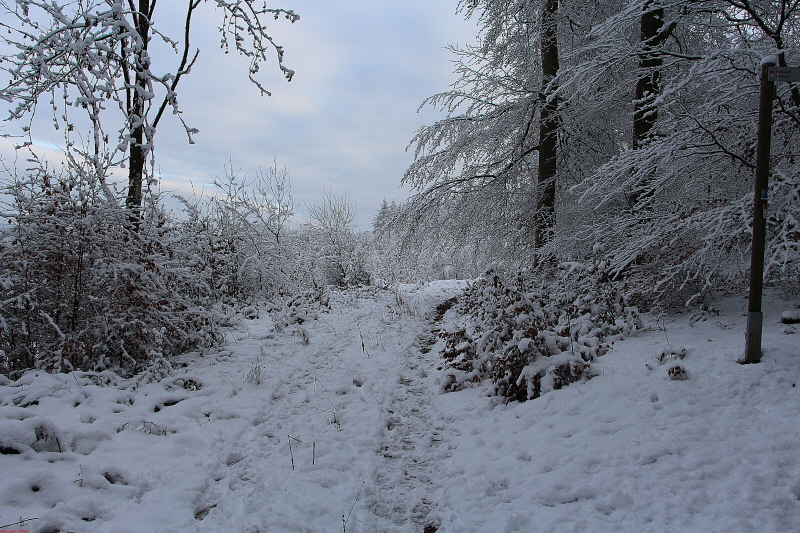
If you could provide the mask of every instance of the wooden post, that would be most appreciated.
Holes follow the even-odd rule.
[[[745,351],[743,363],[758,363],[761,358],[762,325],[763,321],[762,300],[766,230],[766,217],[768,206],[768,185],[770,158],[773,101],[775,97],[775,82],[769,79],[768,70],[776,64],[768,59],[763,60],[761,67],[760,100],[757,148],[756,176],[754,194],[754,211],[750,282]]]

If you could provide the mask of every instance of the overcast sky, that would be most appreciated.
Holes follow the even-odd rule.
[[[268,5],[295,10],[301,17],[294,25],[283,19],[270,23],[273,36],[285,49],[285,65],[297,72],[294,79],[287,84],[275,63],[263,66],[262,80],[272,97],[261,97],[247,78],[247,61],[235,55],[225,55],[219,47],[219,14],[210,2],[203,5],[193,28],[193,46],[201,49],[199,61],[179,87],[179,101],[187,123],[201,131],[190,146],[177,120],[162,120],[156,139],[156,162],[162,177],[162,189],[184,191],[205,186],[212,175],[222,175],[227,164],[250,174],[273,163],[288,166],[300,216],[305,209],[302,202],[319,200],[324,190],[347,195],[359,205],[358,225],[367,230],[383,198],[401,200],[409,196],[409,189],[400,189],[400,180],[413,155],[405,149],[417,129],[443,116],[429,108],[416,112],[424,97],[446,90],[455,79],[452,70],[452,54],[444,48],[449,44],[473,43],[476,23],[456,13],[457,0],[282,0]],[[155,23],[164,27],[177,16],[164,10],[171,6],[184,6],[184,2],[161,0],[155,15]],[[35,139],[60,139],[38,128]],[[9,144],[7,139],[0,148],[7,157]]]

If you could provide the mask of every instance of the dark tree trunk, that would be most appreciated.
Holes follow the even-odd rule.
[[[553,89],[549,84],[557,74],[559,68],[557,34],[557,22],[558,0],[546,0],[542,14],[541,60],[542,76],[542,104],[540,116],[539,159],[537,181],[537,222],[535,238],[535,246],[539,248],[551,240],[553,227],[555,223],[555,194],[556,186],[558,125],[557,112],[558,102],[556,97],[551,96]]]
[[[138,210],[140,210],[142,203],[142,189],[145,161],[146,159],[143,146],[144,129],[143,125],[138,125],[132,128],[131,135],[132,138],[129,150],[129,171],[128,176],[129,184],[126,202],[127,209],[137,212],[131,216],[138,219]],[[140,97],[136,96],[134,100],[133,113],[130,120],[140,120],[143,106]]]
[[[140,55],[135,62],[135,82],[128,116],[131,139],[129,150],[129,183],[126,206],[131,212],[130,216],[135,225],[138,225],[142,203],[142,194],[145,164],[147,155],[145,129],[145,112],[146,102],[144,94],[147,89],[147,81],[144,74],[149,68],[149,59],[146,55],[149,41],[150,21],[152,10],[150,0],[139,0],[139,12],[135,17],[137,34],[142,41],[142,49],[144,57]]]
[[[664,9],[660,7],[651,9],[653,1],[649,0],[643,5],[644,12],[640,19],[640,38],[641,48],[638,54],[638,66],[641,77],[637,80],[633,127],[633,147],[637,149],[643,147],[652,139],[658,115],[657,107],[655,101],[661,93],[660,78],[663,61],[660,49],[674,29],[675,24],[665,28],[664,19]],[[649,198],[653,192],[650,188],[649,179],[645,179],[628,197],[629,205],[636,206],[641,200]]]
[[[660,92],[660,69],[662,65],[662,60],[659,49],[669,35],[669,31],[664,31],[664,8],[649,9],[651,3],[647,2],[640,20],[640,40],[642,47],[639,53],[638,65],[641,76],[638,80],[636,88],[636,99],[634,113],[634,125],[633,142],[634,148],[638,148],[645,144],[651,135],[657,119],[657,108],[652,104]]]

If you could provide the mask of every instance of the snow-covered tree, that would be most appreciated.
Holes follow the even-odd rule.
[[[74,150],[91,160],[98,170],[128,163],[127,208],[138,211],[142,205],[142,187],[146,177],[146,162],[152,151],[156,128],[167,110],[182,122],[190,143],[197,130],[184,121],[178,103],[177,87],[184,76],[190,73],[200,52],[191,48],[191,24],[196,11],[204,3],[199,0],[188,0],[183,15],[184,24],[181,37],[171,37],[159,29],[156,0],[79,0],[68,2],[36,0],[0,0],[0,73],[0,98],[12,104],[10,119],[20,120],[33,114],[41,104],[49,102],[56,127],[65,129],[67,150]],[[294,11],[269,7],[261,0],[214,0],[211,4],[222,13],[221,31],[223,47],[247,56],[250,61],[248,76],[263,94],[269,94],[257,76],[262,63],[274,56],[287,79],[291,80],[294,72],[283,64],[284,49],[268,33],[267,21],[283,17],[294,23],[299,17]],[[76,120],[72,110],[85,111],[92,129],[87,139],[74,132]],[[117,134],[110,135],[102,118],[111,108],[120,111],[122,125]],[[153,41],[161,41],[174,51],[175,58],[153,53]]]
[[[364,285],[369,284],[370,276],[367,270],[367,247],[366,236],[357,232],[353,222],[358,213],[357,205],[345,195],[339,196],[329,191],[324,193],[322,201],[305,204],[310,218],[307,223],[312,249],[311,260],[313,264],[311,271],[319,272],[318,279],[325,285],[341,287]]]
[[[718,1],[690,3],[635,0],[591,30],[582,45],[567,59],[573,67],[561,73],[558,80],[564,122],[582,120],[603,108],[627,109],[633,136],[603,163],[596,166],[575,190],[581,201],[574,209],[584,215],[563,229],[550,250],[556,255],[593,245],[608,258],[611,274],[629,276],[634,290],[652,295],[673,296],[684,302],[719,286],[718,275],[729,279],[745,269],[749,246],[758,105],[759,65],[764,55],[778,55],[782,64],[800,59],[788,50],[797,49],[800,26],[795,3]],[[771,258],[767,272],[782,275],[796,269],[797,239],[797,214],[800,207],[795,196],[785,192],[795,184],[798,129],[796,87],[782,83],[775,108],[776,118],[768,224],[771,237]],[[644,18],[654,15],[650,32],[643,30]],[[615,74],[615,83],[608,84],[609,71]],[[636,94],[619,90],[636,86]]]
[[[412,203],[421,224],[444,209],[456,218],[448,226],[460,226],[459,235],[480,234],[482,238],[506,243],[505,248],[533,262],[537,249],[548,243],[561,216],[571,217],[559,209],[568,188],[580,182],[591,167],[614,155],[618,141],[610,126],[615,120],[612,110],[565,123],[557,74],[572,67],[563,61],[581,42],[590,27],[616,8],[614,1],[599,1],[589,4],[561,4],[555,0],[472,0],[459,3],[467,16],[477,18],[479,26],[478,44],[451,49],[456,56],[456,72],[459,77],[451,90],[429,97],[423,104],[438,106],[449,114],[446,118],[420,129],[414,138],[415,159],[402,180],[416,189]]]
[[[522,0],[460,2],[467,16],[477,17],[480,25],[479,44],[451,49],[456,56],[456,72],[459,78],[451,90],[428,98],[423,104],[437,106],[448,112],[447,117],[419,130],[412,142],[415,147],[415,160],[406,172],[403,181],[417,190],[413,204],[432,214],[449,204],[483,205],[482,216],[473,218],[471,210],[455,213],[465,225],[490,227],[492,218],[507,219],[524,204],[524,214],[514,217],[523,232],[530,234],[532,243],[541,217],[536,208],[546,203],[552,181],[546,178],[544,183],[537,182],[540,159],[540,118],[547,100],[541,89],[547,86],[552,72],[543,75],[540,61],[547,48],[541,44],[547,39],[542,28],[548,26],[541,3]]]
[[[551,2],[517,0],[476,0],[459,4],[480,21],[479,45],[456,49],[459,79],[451,90],[426,100],[447,110],[448,117],[420,130],[413,141],[416,158],[403,179],[418,191],[405,208],[395,229],[405,228],[406,242],[437,242],[436,249],[481,249],[481,260],[528,267],[544,258],[577,259],[601,254],[611,275],[628,277],[632,291],[651,297],[676,296],[680,303],[704,294],[745,270],[749,244],[757,114],[758,66],[764,55],[777,55],[780,66],[798,62],[798,4],[786,1],[712,0],[687,3],[682,0],[602,0],[558,5],[553,40],[549,40]],[[796,185],[800,93],[795,85],[782,83],[776,103],[769,220],[770,243],[767,275],[793,279],[797,273],[798,202],[791,190]],[[553,134],[556,158],[546,158],[548,137]],[[556,42],[548,69],[545,46],[550,42]]]

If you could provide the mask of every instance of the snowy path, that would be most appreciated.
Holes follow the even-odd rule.
[[[221,375],[245,375],[252,367],[255,353],[265,373],[262,385],[247,383],[210,414],[229,429],[215,435],[212,456],[217,457],[196,515],[198,531],[217,531],[234,522],[254,531],[330,531],[381,532],[434,531],[437,520],[431,514],[442,477],[437,475],[447,451],[439,446],[443,426],[432,400],[437,390],[432,369],[435,357],[418,337],[431,329],[424,312],[438,301],[428,300],[400,306],[392,293],[380,292],[361,298],[341,298],[333,303],[336,312],[319,316],[276,336],[269,323],[249,323],[244,338],[232,339],[230,361],[220,361],[221,365],[238,361],[239,369],[221,371]]]
[[[334,304],[348,309],[335,315],[324,315],[303,325],[310,342],[306,345],[297,342],[287,350],[271,339],[238,340],[231,349],[246,352],[261,351],[260,345],[272,341],[260,361],[265,369],[277,369],[275,375],[265,376],[266,397],[253,404],[251,395],[237,394],[243,397],[235,411],[247,414],[216,440],[214,454],[221,459],[216,465],[199,531],[218,531],[227,524],[238,523],[257,531],[341,531],[346,520],[346,531],[422,531],[431,507],[435,462],[429,450],[436,439],[430,397],[434,389],[419,360],[422,355],[415,343],[422,321],[397,308],[390,293],[382,293],[378,297]],[[239,403],[232,395],[230,403]]]
[[[421,337],[414,344],[406,349],[401,360],[397,385],[388,403],[383,410],[386,428],[380,448],[380,455],[375,476],[376,484],[376,496],[370,503],[369,509],[378,517],[384,519],[378,527],[370,530],[391,532],[416,531],[434,532],[440,523],[435,516],[430,516],[437,499],[437,493],[444,478],[441,472],[441,464],[447,457],[446,451],[441,446],[443,426],[440,413],[434,407],[432,397],[437,388],[435,381],[431,379],[430,370],[435,364],[430,359],[430,348]]]
[[[98,386],[88,376],[39,374],[0,388],[0,444],[4,447],[0,505],[0,518],[36,517],[34,531],[128,532],[141,531],[341,532],[346,519],[346,531],[422,531],[435,492],[438,457],[435,412],[430,403],[435,388],[428,373],[432,364],[417,348],[418,334],[429,330],[420,307],[399,306],[391,292],[376,291],[359,295],[340,295],[333,301],[334,313],[317,313],[300,324],[276,329],[271,319],[240,320],[228,334],[228,346],[212,356],[184,358],[186,369],[156,383],[116,382],[114,387]],[[47,442],[36,440],[42,429],[48,432]]]

